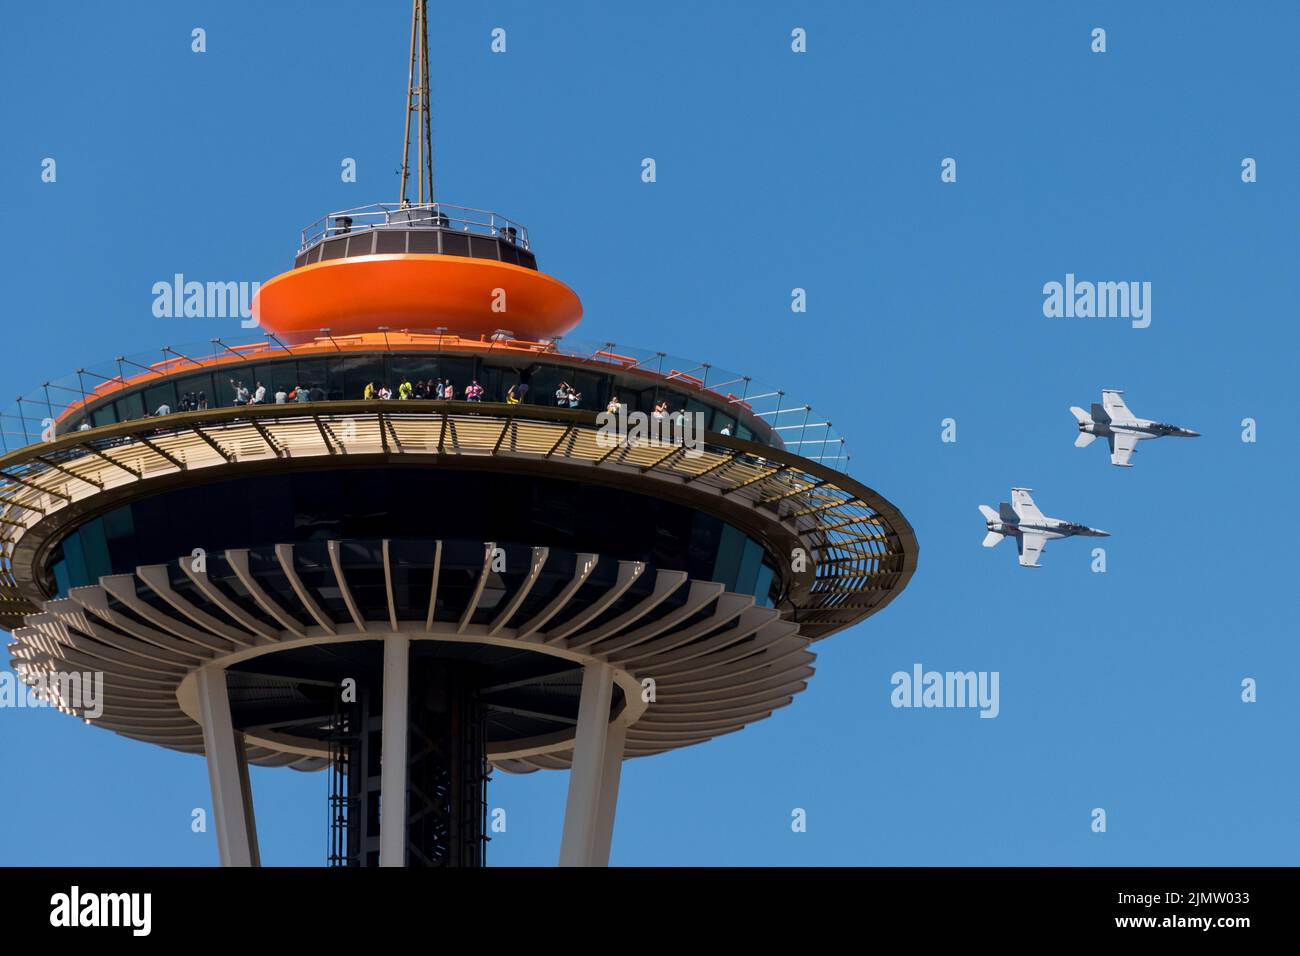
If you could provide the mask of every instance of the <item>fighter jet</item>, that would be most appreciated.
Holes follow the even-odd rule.
[[[1038,509],[1030,495],[1032,489],[1012,488],[1012,504],[1001,502],[997,511],[986,505],[979,505],[980,510],[986,521],[987,533],[983,541],[984,548],[995,547],[1005,536],[1014,536],[1019,550],[1019,564],[1024,567],[1039,567],[1038,560],[1046,545],[1047,540],[1078,535],[1100,537],[1110,536],[1108,532],[1046,516]]]
[[[1200,437],[1198,432],[1172,425],[1136,418],[1123,401],[1121,390],[1103,389],[1102,404],[1092,403],[1091,414],[1076,406],[1070,409],[1078,423],[1079,433],[1075,442],[1075,447],[1086,447],[1099,436],[1106,437],[1110,446],[1111,464],[1130,468],[1130,458],[1140,440],[1167,436],[1186,437]]]

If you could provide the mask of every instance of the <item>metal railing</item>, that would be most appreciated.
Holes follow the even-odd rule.
[[[389,228],[439,228],[507,240],[525,249],[531,249],[527,229],[519,223],[491,211],[439,202],[421,204],[375,203],[327,214],[302,230],[298,256],[321,242],[334,237],[367,230]]]
[[[644,376],[646,386],[659,385],[730,408],[739,422],[753,424],[755,419],[772,429],[777,444],[800,456],[848,473],[849,456],[844,438],[834,429],[831,421],[780,389],[708,363],[609,342],[585,342],[568,338],[539,342],[515,339],[504,333],[464,338],[447,329],[394,331],[382,329],[362,335],[332,335],[325,330],[304,341],[289,341],[265,331],[247,333],[239,339],[214,338],[205,343],[179,347],[165,346],[150,353],[122,356],[43,383],[0,411],[0,453],[47,440],[67,430],[65,419],[83,407],[172,378],[205,372],[236,375],[242,365],[288,358],[321,359],[355,350],[409,356],[421,353],[473,355],[490,360],[495,353],[530,356],[539,362],[553,356],[595,371],[634,373]],[[602,411],[613,395],[583,396],[583,408]],[[550,405],[551,395],[530,394],[529,404]],[[458,395],[463,396],[465,382],[458,382]],[[488,400],[504,400],[505,396],[484,396]],[[216,394],[207,398],[216,406]]]

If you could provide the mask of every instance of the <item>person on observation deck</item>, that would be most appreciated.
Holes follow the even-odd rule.
[[[476,380],[472,380],[471,384],[466,389],[466,400],[470,402],[482,402],[483,387]]]
[[[233,390],[233,405],[239,406],[248,404],[250,396],[248,390],[244,384],[231,378],[230,383]]]
[[[261,404],[265,402],[266,396],[266,388],[261,382],[257,382],[255,390],[252,399],[249,404]]]
[[[398,394],[399,400],[408,400],[412,398],[414,390],[412,385],[408,378],[403,378],[399,385]]]
[[[606,411],[611,414],[617,414],[619,409],[620,403],[617,395],[613,395],[607,405]]]
[[[577,391],[570,386],[567,393],[567,403],[569,408],[577,408],[580,406],[581,398],[581,393]]]
[[[455,396],[455,388],[451,380],[447,379],[444,383],[443,388],[443,396],[444,400],[454,400]]]
[[[516,405],[521,404],[521,400],[516,391],[516,386],[512,385],[508,390],[506,397],[506,403],[509,405]]]
[[[367,382],[367,383],[363,391],[363,399],[368,400],[376,399],[376,390],[373,382]]]
[[[295,401],[298,403],[306,403],[310,398],[308,389],[299,383],[295,390]]]

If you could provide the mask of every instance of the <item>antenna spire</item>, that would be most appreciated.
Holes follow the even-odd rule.
[[[401,205],[408,205],[407,185],[411,172],[410,162],[411,128],[413,114],[419,114],[419,126],[416,132],[418,178],[417,203],[421,205],[434,202],[429,83],[429,67],[427,29],[427,0],[413,0],[410,54],[400,198]]]

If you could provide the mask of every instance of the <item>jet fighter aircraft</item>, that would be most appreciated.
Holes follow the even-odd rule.
[[[1098,437],[1105,437],[1109,442],[1112,465],[1130,467],[1130,458],[1140,440],[1167,436],[1184,437],[1199,437],[1199,433],[1182,427],[1136,418],[1123,401],[1121,390],[1103,389],[1101,405],[1093,402],[1090,413],[1078,407],[1070,408],[1078,423],[1079,433],[1075,442],[1075,447],[1086,447]]]
[[[1079,524],[1045,516],[1037,507],[1029,494],[1032,489],[1012,488],[1012,503],[1001,502],[997,511],[986,505],[979,505],[980,510],[986,521],[987,533],[983,541],[983,547],[995,547],[1005,536],[1014,536],[1019,550],[1019,564],[1024,567],[1039,567],[1038,560],[1048,540],[1078,535],[1100,537],[1108,537],[1110,533]]]

